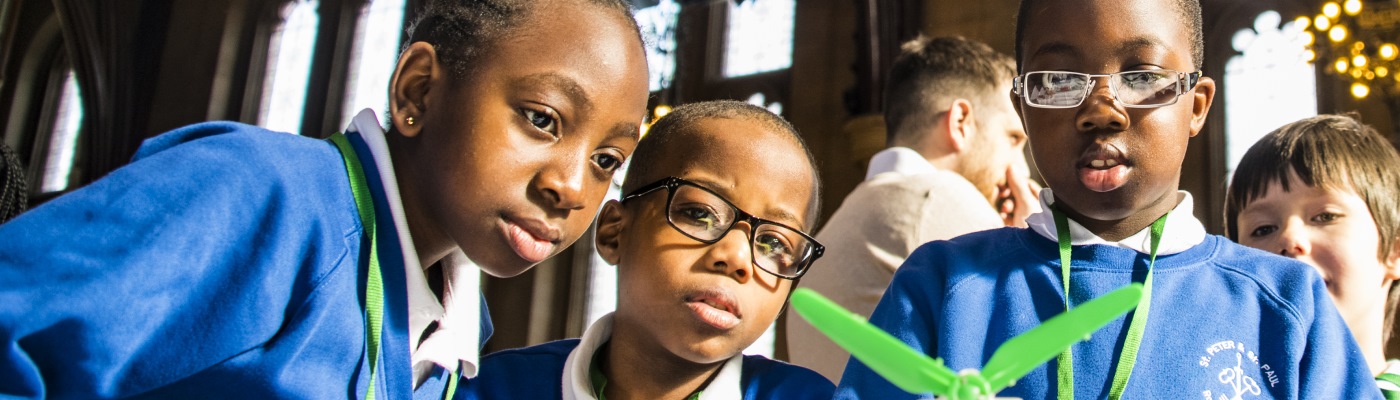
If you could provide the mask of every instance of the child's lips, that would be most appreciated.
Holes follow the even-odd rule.
[[[717,329],[726,330],[733,328],[742,321],[742,315],[734,299],[727,291],[717,290],[706,290],[686,296],[684,300],[695,316],[701,321]]]
[[[532,264],[541,262],[549,257],[553,252],[559,241],[559,234],[558,230],[541,221],[535,220],[519,220],[507,217],[502,220],[502,229],[512,250],[523,259]]]
[[[1086,150],[1077,163],[1079,179],[1086,188],[1098,192],[1108,192],[1122,187],[1127,181],[1127,177],[1130,167],[1126,154],[1114,143],[1097,143],[1092,145]]]

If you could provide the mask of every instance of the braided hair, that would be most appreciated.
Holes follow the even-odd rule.
[[[16,153],[4,143],[0,143],[0,223],[10,220],[25,210],[27,206],[28,196],[28,191],[25,179],[25,170],[21,165]]]

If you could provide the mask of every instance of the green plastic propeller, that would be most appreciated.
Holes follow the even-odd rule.
[[[794,291],[790,301],[793,307],[800,315],[839,346],[846,349],[856,358],[901,389],[911,393],[946,393],[958,379],[957,375],[938,360],[934,360],[867,322],[864,318],[845,309],[811,289],[799,288]]]
[[[946,397],[951,400],[966,400],[988,397],[1013,384],[1018,379],[1059,354],[1077,341],[1088,339],[1090,334],[1136,307],[1142,295],[1141,284],[1131,284],[1076,307],[1044,322],[1039,326],[1007,341],[995,351],[981,372],[969,369],[956,374],[939,360],[932,359],[869,323],[862,317],[848,311],[811,289],[797,288],[791,298],[792,307],[812,325],[871,369],[901,389],[915,394],[930,393]]]

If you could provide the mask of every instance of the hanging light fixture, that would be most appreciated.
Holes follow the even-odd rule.
[[[1341,2],[1331,1],[1322,5],[1320,13],[1314,16],[1299,16],[1296,22],[1301,26],[1308,26],[1310,30],[1305,37],[1311,48],[1309,53],[1314,59],[1334,60],[1328,70],[1349,84],[1351,96],[1364,99],[1376,90],[1392,96],[1400,95],[1400,76],[1394,73],[1400,66],[1400,50],[1395,43],[1400,42],[1400,2],[1393,0],[1379,1],[1346,0]]]

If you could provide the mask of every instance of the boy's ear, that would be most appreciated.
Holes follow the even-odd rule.
[[[441,81],[442,74],[435,48],[426,42],[414,42],[408,46],[400,56],[390,84],[390,111],[396,132],[408,137],[416,136],[420,132],[425,120],[424,116],[429,105],[429,94],[431,87]]]
[[[1195,136],[1202,130],[1212,103],[1216,88],[1213,79],[1202,76],[1196,86],[1190,93],[1193,101],[1191,127],[1191,137]]]
[[[619,202],[615,200],[609,200],[601,209],[597,218],[595,234],[595,247],[601,257],[610,264],[617,265],[620,260],[620,248],[626,217]]]
[[[972,119],[974,110],[970,101],[959,98],[952,102],[944,114],[943,124],[947,135],[945,139],[950,145],[949,150],[956,152],[966,151],[972,143],[972,135],[976,134]]]

